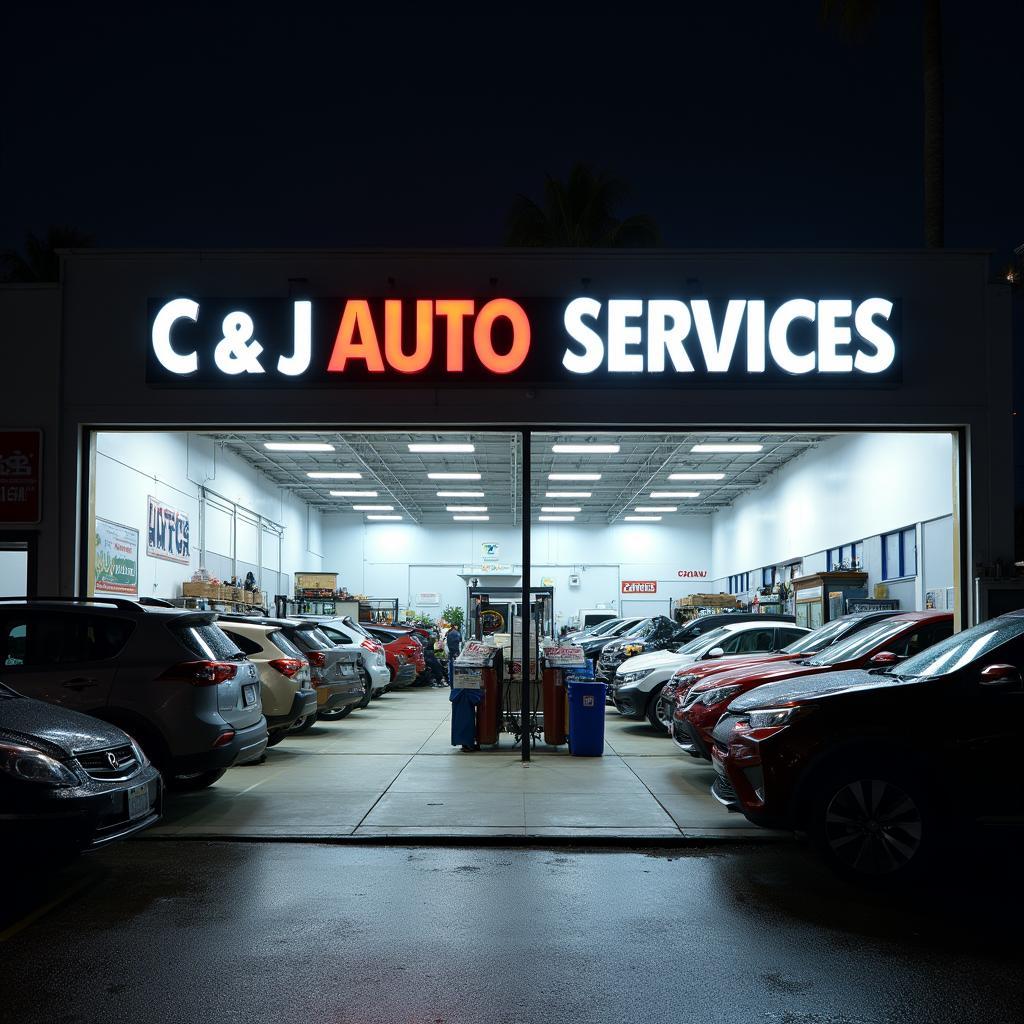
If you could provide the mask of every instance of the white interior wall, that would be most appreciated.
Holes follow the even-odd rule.
[[[0,550],[0,597],[19,597],[25,595],[27,584],[27,552],[14,550]]]
[[[945,589],[953,584],[952,544],[953,444],[949,434],[882,433],[849,435],[830,439],[788,465],[712,519],[712,556],[716,577],[712,590],[729,590],[728,576],[750,572],[752,589],[761,585],[761,568],[775,566],[781,579],[784,565],[799,559],[803,575],[827,570],[827,550],[862,541],[864,569],[868,574],[869,596],[876,584],[884,582],[889,596],[900,600],[902,609],[922,608],[926,589]],[[909,527],[918,528],[918,571],[915,577],[895,582],[882,580],[882,534]]]
[[[320,570],[322,535],[320,514],[238,457],[195,434],[163,432],[104,432],[96,435],[95,506],[96,516],[139,530],[139,596],[179,597],[182,583],[202,564],[199,495],[204,486],[210,496],[206,504],[205,534],[206,568],[221,577],[231,572],[232,541],[236,543],[236,570],[240,576],[252,569],[268,594],[291,591],[291,574],[297,570]],[[188,566],[146,555],[146,537],[149,494],[189,514],[192,559]],[[258,566],[260,541],[259,516],[283,528],[279,541],[265,529],[263,533],[263,570]],[[282,576],[277,573],[279,547]]]

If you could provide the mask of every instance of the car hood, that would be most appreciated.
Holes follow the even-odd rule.
[[[623,673],[683,664],[687,663],[686,657],[669,651],[654,651],[654,652],[638,655],[623,663],[621,667]]]
[[[729,711],[743,712],[759,708],[782,705],[833,696],[847,691],[889,688],[907,683],[885,674],[871,672],[865,669],[846,669],[823,672],[790,678],[754,688],[745,694],[739,696],[729,704]]]
[[[30,698],[0,698],[0,739],[35,747],[60,758],[66,758],[79,752],[123,745],[129,741],[127,735],[120,729],[93,717]]]

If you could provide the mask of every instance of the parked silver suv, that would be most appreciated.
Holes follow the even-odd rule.
[[[200,789],[217,781],[231,765],[258,759],[268,744],[257,671],[217,625],[215,613],[146,605],[118,598],[0,600],[0,679],[25,695],[90,714],[120,727],[137,741],[171,787]]]

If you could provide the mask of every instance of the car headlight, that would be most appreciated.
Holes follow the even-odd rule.
[[[799,705],[790,707],[763,709],[749,712],[747,724],[750,731],[769,729],[779,729],[788,725],[801,709]]]
[[[677,689],[687,688],[697,681],[699,677],[695,674],[681,669],[674,673],[672,678]]]
[[[627,684],[633,683],[642,680],[651,673],[654,669],[645,669],[622,674],[619,678],[622,683]]]
[[[42,783],[47,785],[63,787],[77,785],[79,781],[72,771],[59,761],[36,749],[16,744],[0,743],[0,769],[21,781]]]
[[[135,755],[137,761],[140,767],[144,767],[149,764],[149,760],[143,750],[134,739],[130,739],[131,746]]]
[[[705,706],[709,707],[720,702],[731,698],[741,691],[743,687],[740,685],[732,685],[714,688],[703,693],[699,698],[699,702]]]

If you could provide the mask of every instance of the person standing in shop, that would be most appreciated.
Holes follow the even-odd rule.
[[[446,634],[445,641],[448,658],[448,683],[449,687],[453,686],[455,661],[459,654],[462,648],[463,639],[457,625],[453,624]]]

